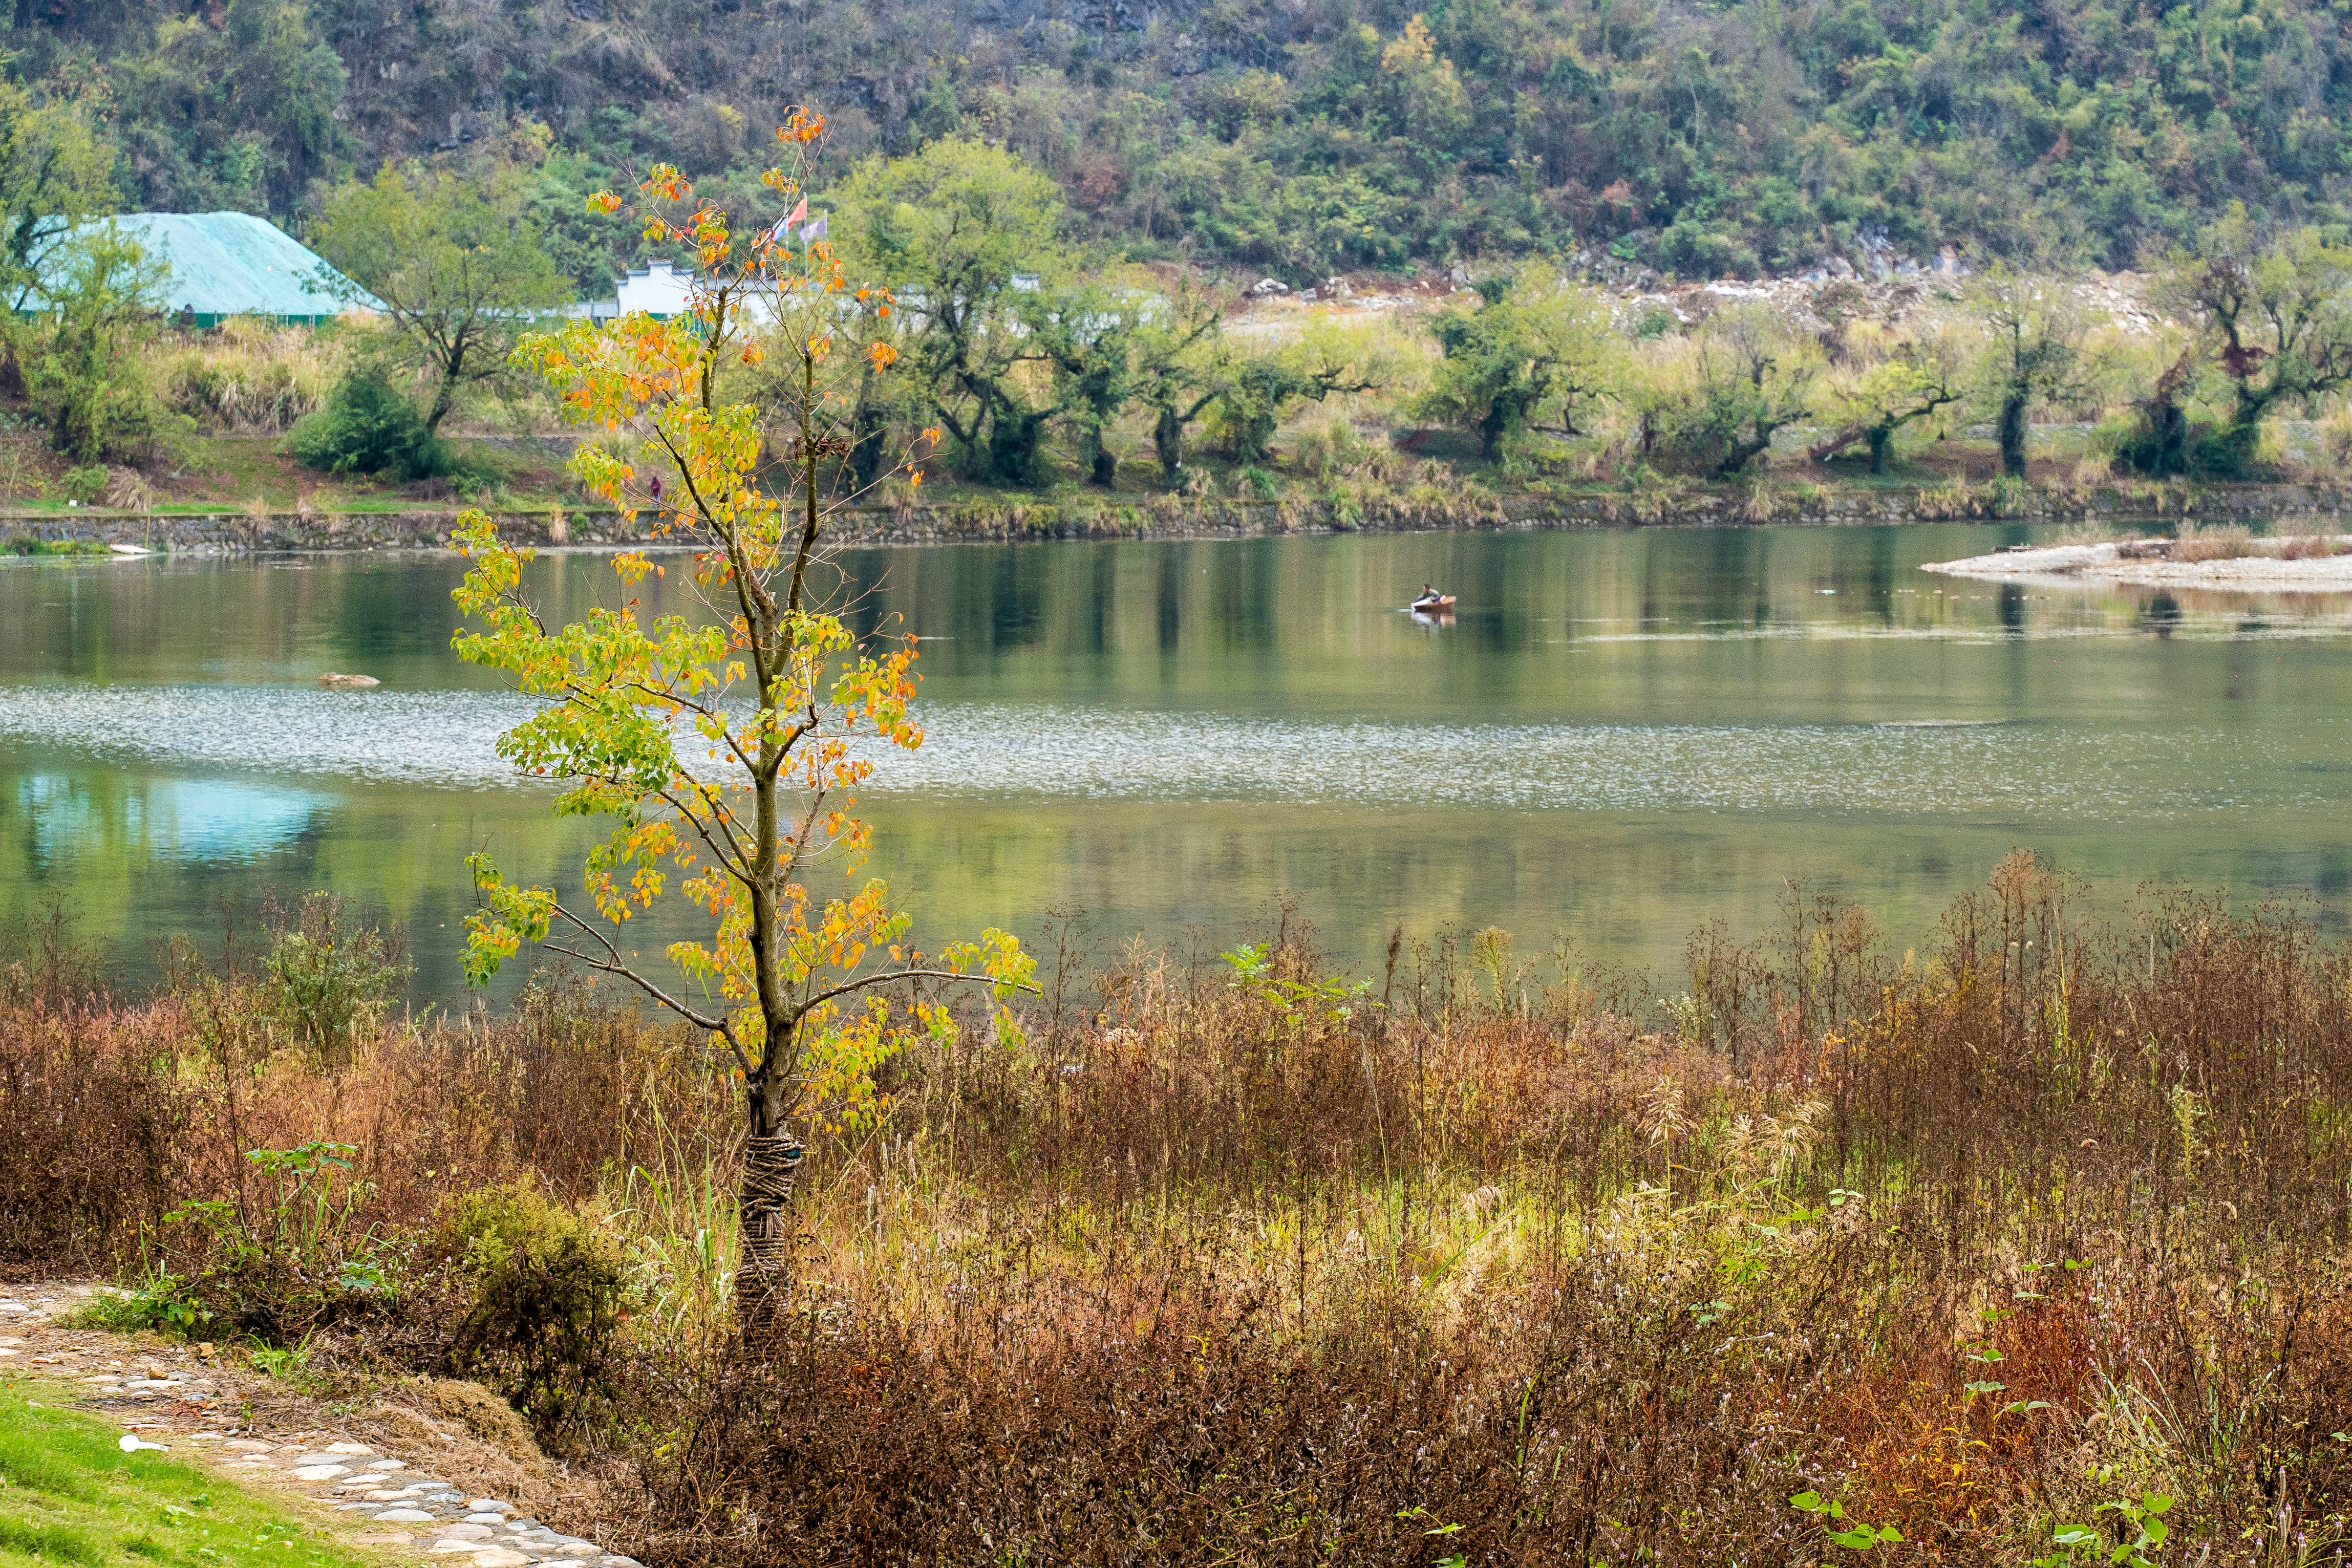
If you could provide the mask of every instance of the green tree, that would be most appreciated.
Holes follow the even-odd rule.
[[[784,1330],[792,1301],[790,1197],[805,1154],[798,1134],[869,1125],[881,1105],[874,1071],[919,1033],[951,1035],[954,1020],[919,985],[986,984],[1001,998],[1029,984],[1034,965],[1013,937],[996,930],[929,957],[908,944],[909,920],[879,879],[856,883],[871,834],[845,808],[873,767],[866,743],[913,748],[923,737],[911,715],[913,644],[860,641],[820,600],[812,569],[841,494],[839,460],[850,447],[845,385],[859,361],[887,370],[890,346],[866,337],[883,300],[847,289],[840,265],[822,244],[798,254],[772,242],[772,221],[701,199],[674,167],[657,167],[642,188],[647,226],[662,241],[692,246],[703,287],[684,318],[572,323],[528,340],[524,351],[602,437],[583,444],[572,467],[582,485],[628,512],[654,512],[667,539],[692,549],[687,610],[643,621],[635,598],[572,622],[550,622],[522,590],[527,553],[501,543],[488,517],[469,512],[460,530],[472,564],[456,599],[484,629],[460,631],[454,646],[468,661],[500,670],[547,706],[499,739],[500,754],[527,772],[559,782],[558,814],[603,819],[610,829],[585,862],[586,907],[565,903],[553,889],[509,883],[485,854],[468,861],[482,904],[469,923],[468,977],[482,983],[529,941],[620,979],[709,1034],[744,1085],[747,1140],[738,1204],[742,1243],[735,1286],[739,1331],[752,1349],[772,1348]],[[701,933],[670,946],[675,981],[632,963],[608,932],[683,900]],[[798,395],[762,411],[726,392],[734,368],[766,355],[751,319],[769,319]],[[773,435],[793,454],[779,487],[757,482],[761,454]],[[656,570],[634,551],[614,562],[625,591]],[[821,122],[796,118],[785,132],[796,154],[821,132]],[[774,169],[765,182],[788,201],[799,192],[803,171]],[[845,875],[839,894],[813,885],[821,867]]]
[[[1859,336],[1850,343],[1848,361],[1837,367],[1825,387],[1832,414],[1840,422],[1833,434],[1810,449],[1812,461],[1822,463],[1859,444],[1867,449],[1870,474],[1878,476],[1886,473],[1895,436],[1903,427],[1962,401],[1969,395],[1958,342],[1947,332],[1924,331],[1897,336],[1877,333]]]
[[[1059,402],[1034,394],[1035,369],[1053,360],[1043,336],[1060,319],[1076,260],[1066,236],[1066,214],[1061,191],[1048,175],[1001,148],[951,135],[934,141],[908,158],[870,161],[857,170],[840,193],[845,254],[897,293],[921,323],[913,334],[909,364],[939,422],[953,438],[960,469],[972,478],[1025,486],[1037,481],[1044,433],[1060,412]]]
[[[372,181],[347,183],[330,194],[310,239],[321,256],[381,303],[404,340],[411,361],[421,365],[435,386],[425,423],[436,434],[465,387],[505,376],[512,350],[537,314],[569,298],[571,285],[542,247],[530,214],[531,192],[527,170],[512,162],[498,163],[474,173],[415,162],[383,167]]]
[[[93,107],[84,99],[57,97],[12,79],[0,78],[0,291],[10,320],[31,306],[46,253],[91,218],[112,209],[111,178],[118,154],[93,124]]]
[[[431,434],[412,402],[373,367],[362,367],[338,384],[325,406],[299,422],[290,433],[289,448],[304,466],[332,473],[388,474],[407,481],[447,474],[451,460],[446,444]]]
[[[1973,291],[1979,312],[1990,329],[1982,369],[1986,399],[1995,409],[1997,434],[2004,475],[2025,478],[2028,466],[2031,412],[2039,404],[2086,395],[2095,369],[2085,357],[2085,325],[2071,299],[2055,282],[2023,278],[2002,268],[1985,274]]]
[[[1180,483],[1187,432],[1227,388],[1232,365],[1220,332],[1229,299],[1188,273],[1138,321],[1133,336],[1135,395],[1153,414],[1153,449],[1166,484]]]
[[[2229,418],[2218,438],[2228,466],[2240,472],[2254,458],[2262,422],[2277,408],[2302,406],[2352,382],[2352,249],[2317,227],[2304,226],[2266,233],[2234,202],[2223,218],[2200,231],[2194,245],[2173,253],[2163,286],[2163,294],[2200,331],[2202,350],[2228,390]]]
[[[1420,402],[1423,414],[1477,433],[1482,456],[1496,457],[1507,441],[1540,428],[1574,435],[1577,404],[1608,387],[1613,337],[1606,309],[1591,291],[1565,282],[1549,271],[1533,270],[1516,279],[1484,279],[1477,289],[1482,302],[1475,309],[1449,308],[1432,319],[1430,329],[1444,352],[1430,388]]]
[[[1056,373],[1055,405],[1075,439],[1079,460],[1093,485],[1108,489],[1116,481],[1117,460],[1106,438],[1135,391],[1134,340],[1143,307],[1131,296],[1107,288],[1066,291],[1040,337]]]
[[[147,380],[142,347],[158,331],[169,268],[112,221],[87,225],[54,244],[45,256],[39,312],[31,321],[20,356],[31,400],[42,414],[56,449],[80,464],[145,454],[157,439],[172,434],[172,421],[160,408]]]
[[[113,75],[130,172],[143,204],[164,210],[191,212],[226,205],[255,212],[288,212],[318,183],[348,169],[354,147],[337,119],[348,79],[341,58],[312,29],[310,6],[295,0],[222,0],[188,16],[188,7],[162,7],[149,47],[123,57]]]
[[[1272,455],[1272,442],[1284,419],[1302,402],[1321,402],[1329,396],[1377,390],[1393,371],[1386,355],[1368,355],[1339,330],[1324,326],[1309,329],[1297,343],[1248,358],[1231,365],[1211,410],[1214,429],[1228,455],[1244,464],[1264,463]]]
[[[1816,346],[1784,329],[1763,306],[1748,306],[1712,318],[1687,341],[1688,361],[1664,365],[1636,385],[1646,451],[1664,466],[1688,469],[1717,479],[1733,479],[1769,451],[1776,433],[1810,416],[1822,357]]]

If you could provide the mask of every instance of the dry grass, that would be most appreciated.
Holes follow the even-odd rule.
[[[332,1073],[274,1031],[241,981],[120,1004],[61,954],[20,967],[0,1004],[0,1247],[19,1265],[83,1260],[202,1268],[163,1216],[191,1197],[237,1197],[245,1149],[329,1135],[356,1145],[351,1237],[407,1235],[447,1194],[529,1171],[605,1225],[632,1260],[636,1353],[611,1423],[565,1435],[577,1458],[604,1457],[603,1525],[650,1563],[1813,1563],[1836,1555],[1787,1498],[1810,1488],[1905,1534],[1905,1560],[2022,1564],[2102,1503],[2155,1490],[2175,1499],[2173,1561],[2249,1563],[2331,1562],[2352,1479],[2352,1304],[2343,1172],[2352,1166],[2352,957],[2294,915],[2178,897],[2114,931],[2085,925],[2061,883],[2021,856],[1950,912],[1931,950],[1890,954],[1861,913],[1791,898],[1783,927],[1753,945],[1696,933],[1685,993],[1662,1001],[1614,975],[1519,957],[1498,932],[1396,955],[1367,988],[1336,985],[1296,932],[1273,933],[1260,967],[1143,951],[1057,986],[1019,1037],[972,1030],[892,1064],[889,1116],[867,1135],[820,1142],[804,1191],[806,1331],[778,1364],[739,1364],[725,1341],[733,1094],[690,1042],[576,987],[539,990],[513,1016],[387,1028]],[[433,1324],[381,1305],[319,1318],[319,1356],[356,1365],[430,1355]]]
[[[2134,537],[2119,540],[2126,558],[2190,562],[2251,559],[2302,559],[2332,558],[2352,549],[2352,538],[2336,531],[2342,526],[2337,519],[2301,518],[2280,520],[2273,533],[2258,538],[2244,525],[2200,525],[2184,520],[2172,538]],[[2096,542],[2096,535],[2070,529],[2058,542]]]
[[[2177,530],[2169,553],[2169,559],[2179,563],[2242,559],[2258,552],[2251,529],[2242,525],[2201,525],[2184,521]]]
[[[271,435],[285,434],[299,419],[320,408],[349,363],[352,333],[327,329],[276,326],[236,319],[212,331],[186,336],[163,350],[152,368],[157,390],[167,406],[194,419],[205,434]]]

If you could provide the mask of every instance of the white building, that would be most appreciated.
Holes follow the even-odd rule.
[[[572,308],[573,313],[601,321],[641,312],[661,320],[688,313],[697,280],[694,273],[678,268],[670,259],[661,258],[631,269],[618,283],[614,298],[592,300]],[[744,301],[744,310],[754,321],[765,321],[775,314],[772,301],[756,295]]]
[[[614,315],[625,315],[641,312],[659,318],[685,314],[695,280],[693,273],[678,270],[668,258],[652,260],[644,267],[633,268],[618,282]]]

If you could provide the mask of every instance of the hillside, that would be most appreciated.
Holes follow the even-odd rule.
[[[1309,280],[1328,272],[1549,251],[1689,276],[1799,270],[1833,257],[1929,256],[1948,246],[2118,267],[2187,230],[2232,195],[2294,218],[2342,219],[2352,67],[2343,11],[2302,0],[2201,0],[2167,6],[2105,0],[1739,0],[1710,6],[1656,0],[16,0],[5,39],[21,78],[100,105],[119,152],[121,201],[147,208],[242,207],[299,219],[321,180],[394,156],[462,149],[522,120],[549,125],[548,211],[566,216],[612,170],[667,158],[702,176],[752,166],[782,105],[805,99],[831,116],[840,152],[899,151],[953,128],[1000,139],[1050,169],[1098,231],[1143,256],[1183,256]],[[593,277],[607,242],[578,225],[567,263]]]

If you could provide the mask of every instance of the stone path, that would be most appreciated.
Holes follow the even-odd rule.
[[[0,1375],[25,1375],[77,1386],[79,1405],[120,1423],[126,1445],[166,1447],[236,1478],[289,1490],[374,1527],[355,1538],[363,1545],[419,1550],[428,1561],[484,1568],[642,1568],[635,1560],[547,1527],[504,1499],[475,1495],[376,1448],[329,1433],[266,1433],[241,1414],[245,1403],[229,1385],[244,1379],[201,1348],[158,1350],[123,1336],[58,1329],[54,1322],[87,1300],[87,1288],[0,1296]]]

